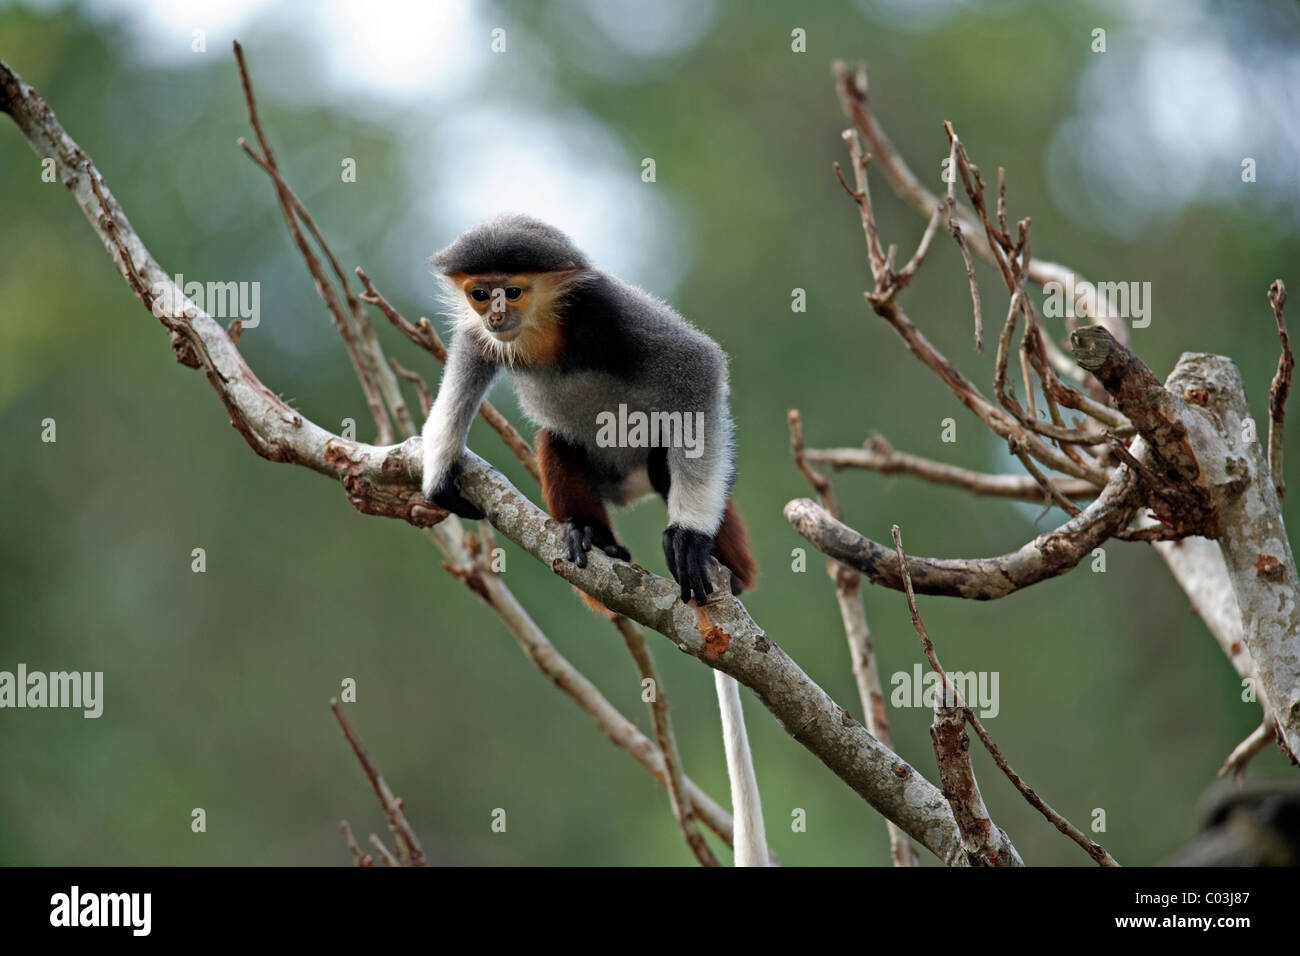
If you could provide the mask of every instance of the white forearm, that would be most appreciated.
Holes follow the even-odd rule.
[[[458,335],[451,348],[437,397],[423,428],[423,468],[422,491],[429,498],[441,484],[464,449],[469,429],[496,372],[496,367],[481,356],[470,342],[464,341],[464,335]]]

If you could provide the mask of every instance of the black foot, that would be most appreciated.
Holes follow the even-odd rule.
[[[565,543],[565,558],[583,568],[587,567],[587,552],[594,546],[610,557],[630,562],[630,552],[616,542],[610,530],[602,524],[589,522],[583,519],[569,519],[563,523],[562,532]]]
[[[663,547],[669,571],[681,588],[681,600],[688,604],[693,597],[698,605],[704,605],[713,589],[708,573],[714,541],[712,536],[673,525],[668,527],[663,534]]]
[[[461,467],[458,460],[448,471],[440,484],[430,493],[426,488],[425,492],[426,498],[441,508],[465,519],[478,520],[485,518],[484,512],[461,495],[459,486]]]

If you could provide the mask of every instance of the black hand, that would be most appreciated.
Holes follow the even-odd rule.
[[[708,573],[714,541],[713,536],[672,525],[663,532],[663,547],[669,571],[681,588],[681,600],[688,604],[693,597],[698,605],[703,605],[713,590]]]
[[[594,544],[608,556],[630,562],[630,552],[616,542],[610,530],[602,524],[584,519],[575,518],[566,520],[562,527],[562,533],[565,543],[565,558],[583,568],[587,567],[587,553]]]
[[[457,460],[447,472],[429,500],[441,508],[465,519],[479,520],[485,517],[483,512],[460,493],[459,485],[461,473],[461,465]]]

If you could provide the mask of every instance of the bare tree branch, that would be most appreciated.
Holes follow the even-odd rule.
[[[974,712],[964,700],[941,666],[932,641],[920,617],[898,526],[894,525],[891,530],[897,559],[902,572],[909,611],[914,626],[931,667],[942,679],[945,699],[954,701],[997,765],[1031,805],[1041,813],[1059,830],[1082,848],[1101,866],[1119,866],[1103,847],[1091,840],[1045,802],[1011,767]],[[957,795],[968,801],[960,813],[966,817],[970,835],[964,829],[963,834],[983,855],[985,861],[1006,859],[1009,865],[1023,865],[1006,835],[992,823],[980,799],[978,806],[969,802],[980,797],[977,789],[972,796],[969,788],[974,786],[973,771],[950,768],[950,772],[960,775],[965,790]],[[947,742],[936,742],[936,748],[949,746]]]
[[[930,217],[938,210],[943,211],[944,201],[926,188],[902,159],[871,111],[869,100],[867,73],[863,68],[854,69],[841,62],[835,62],[833,71],[841,104],[847,118],[866,143],[866,147],[896,193],[923,216]],[[1051,281],[1065,285],[1072,281],[1075,289],[1088,288],[1092,294],[1090,301],[1096,304],[1090,316],[1105,325],[1121,341],[1127,341],[1127,328],[1104,296],[1097,294],[1096,287],[1075,271],[1063,265],[1038,259],[1034,262],[1028,277],[1040,286]],[[975,253],[991,263],[995,263],[994,254],[977,220],[963,207],[958,204],[955,214],[958,224]]]
[[[953,810],[963,837],[963,845],[974,866],[1024,865],[1004,831],[993,822],[981,795],[969,755],[970,737],[965,728],[964,710],[959,706],[946,703],[943,694],[937,694],[930,734],[937,761],[941,788]]]
[[[893,525],[892,532],[904,582],[904,588],[913,625],[931,666],[942,679],[942,691],[936,695],[931,735],[938,765],[942,790],[953,811],[962,835],[963,848],[974,866],[1024,866],[1023,862],[1006,833],[992,821],[977,784],[969,755],[970,739],[965,732],[966,704],[940,665],[932,642],[919,615],[904,555],[898,525]]]
[[[1199,482],[1200,466],[1188,439],[1179,399],[1171,394],[1138,356],[1115,339],[1103,326],[1079,328],[1071,334],[1071,347],[1077,362],[1093,374],[1114,398],[1119,408],[1147,441],[1153,454],[1173,479],[1179,482]]]
[[[623,714],[557,649],[500,578],[484,563],[475,561],[462,550],[459,564],[448,568],[493,608],[528,658],[549,681],[582,708],[611,743],[625,751],[666,788],[670,785],[670,772],[662,751]],[[684,788],[696,817],[731,846],[734,826],[732,816],[689,778],[684,778]]]
[[[887,474],[908,474],[935,483],[962,488],[976,495],[1041,502],[1047,500],[1043,489],[1033,478],[1018,475],[981,473],[903,452],[896,451],[883,436],[874,435],[862,448],[809,449],[804,453],[808,462],[832,465],[835,469],[861,468]],[[1091,499],[1097,492],[1097,487],[1087,480],[1057,477],[1052,479],[1053,488],[1068,498]]]
[[[343,341],[379,429],[378,444],[391,444],[394,436],[392,423],[374,378],[374,361],[364,358],[355,332],[338,302],[333,288],[325,276],[320,264],[298,226],[294,197],[281,175],[259,119],[255,100],[240,45],[235,41],[234,49],[251,125],[262,149],[260,165],[271,176],[282,212],[293,240],[311,273],[317,289],[328,310]],[[250,156],[257,160],[257,156],[248,150]]]
[[[965,268],[972,302],[974,322],[974,341],[977,351],[983,353],[983,326],[979,291],[969,246],[962,228],[957,221],[957,210],[954,190],[957,174],[957,155],[958,141],[950,126],[951,145],[948,163],[948,184],[943,204],[947,228],[960,250]]]
[[[393,867],[403,866],[392,853],[387,848],[376,834],[372,833],[369,836],[370,842],[378,851],[386,866]]]
[[[427,384],[419,374],[404,367],[394,358],[389,358],[389,364],[397,375],[409,382],[416,388],[421,400],[422,413],[427,416],[432,409],[433,399]]]
[[[353,291],[332,249],[301,200],[288,185],[273,158],[269,162],[259,154],[241,137],[237,143],[257,166],[269,175],[278,188],[283,190],[299,220],[305,225],[328,261],[346,301],[355,326],[356,339],[369,373],[397,424],[398,432],[405,438],[415,434],[414,423],[391,370],[384,366],[382,351],[361,301]],[[251,82],[245,82],[245,89],[251,105],[253,98]],[[239,63],[242,70],[243,64],[241,52]],[[312,269],[312,262],[308,260],[308,269]]]
[[[1099,497],[1083,511],[1052,532],[1038,537],[1013,552],[991,558],[943,559],[907,556],[917,593],[987,600],[1004,596],[1070,570],[1129,522],[1136,506],[1137,483],[1127,468],[1118,469]],[[900,591],[904,586],[897,558],[892,549],[867,538],[839,521],[809,499],[795,499],[785,506],[785,517],[794,528],[822,552],[860,571],[873,583]]]
[[[402,811],[401,805],[369,757],[359,738],[347,720],[337,699],[331,699],[330,706],[347,740],[363,769],[380,803],[396,841],[404,864],[408,866],[425,866],[426,862],[423,850],[419,841]],[[382,851],[382,845],[372,835],[372,839]]]
[[[355,865],[359,867],[368,867],[373,865],[373,859],[368,855],[363,853],[356,841],[353,833],[347,821],[345,820],[340,822],[340,828],[344,836],[346,842],[353,854]]]
[[[1095,306],[1093,317],[1102,321],[1118,345],[1126,341],[1127,329],[1098,290],[1068,269],[1028,257],[1028,220],[1022,220],[1020,242],[1013,246],[1007,233],[1005,176],[1000,173],[995,227],[984,205],[979,174],[950,130],[949,151],[978,215],[958,207],[957,218],[976,252],[999,267],[1027,320],[1020,350],[1023,371],[1026,361],[1039,374],[1055,426],[1061,425],[1055,404],[1079,410],[1120,437],[1133,435],[1133,425],[1123,413],[1126,408],[1142,419],[1147,436],[1133,443],[1132,452],[1117,444],[1110,452],[1133,467],[1141,463],[1143,477],[1138,499],[1147,499],[1164,525],[1116,529],[1116,538],[1152,541],[1241,676],[1251,681],[1266,716],[1272,713],[1267,682],[1256,679],[1253,657],[1245,641],[1241,614],[1218,545],[1187,534],[1215,534],[1217,515],[1182,430],[1185,401],[1171,399],[1140,362],[1125,350],[1113,350],[1124,361],[1110,369],[1123,384],[1119,412],[1097,401],[1107,396],[1101,384],[1038,332],[1034,311],[1023,294],[1023,279],[1059,283],[1087,293]],[[835,74],[843,108],[896,192],[922,213],[932,216],[945,210],[945,200],[927,191],[899,157],[870,110],[865,73],[837,63]],[[1009,424],[980,403],[951,364],[905,322],[880,307],[889,297],[877,280],[877,292],[867,294],[875,309],[901,333],[913,352],[929,366],[998,434],[1013,443]],[[1048,467],[1094,481],[1103,462],[1065,444],[1061,447],[1076,469],[1064,468],[1032,445],[1020,448]],[[1036,425],[1007,401],[1021,427],[1060,441],[1065,437],[1057,428]],[[1086,424],[1086,441],[1105,455],[1110,437]],[[1070,389],[1056,375],[1087,386],[1089,396]],[[1205,397],[1194,390],[1189,400],[1198,405]],[[1082,355],[1086,363],[1105,356]]]
[[[1263,448],[1247,425],[1250,413],[1240,375],[1234,363],[1226,357],[1185,352],[1167,380],[1167,390],[1186,404],[1186,427],[1201,465],[1220,533],[1218,538],[1241,618],[1243,641],[1253,659],[1260,689],[1271,705],[1271,717],[1277,724],[1279,742],[1293,763],[1300,758],[1300,596],[1300,579],[1281,513],[1281,507]]]
[[[868,158],[863,155],[856,135],[851,131],[844,131],[843,138],[849,147],[855,182],[851,188],[843,176],[838,163],[834,163],[834,169],[841,184],[858,205],[867,243],[870,266],[873,276],[884,275],[886,258],[881,250],[876,230],[868,185],[865,174],[865,168]]]
[[[1244,775],[1247,766],[1251,759],[1267,747],[1269,743],[1276,740],[1276,727],[1271,721],[1265,720],[1244,740],[1233,749],[1218,772],[1219,778],[1230,774],[1238,778]]]
[[[1268,298],[1275,317],[1281,348],[1277,369],[1270,388],[1270,416],[1268,460],[1271,475],[1280,499],[1285,493],[1285,479],[1283,459],[1284,444],[1283,427],[1285,416],[1285,407],[1291,386],[1295,362],[1284,317],[1286,294],[1285,286],[1280,278],[1272,283],[1268,291]]]

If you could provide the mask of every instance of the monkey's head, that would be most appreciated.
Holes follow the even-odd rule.
[[[537,358],[556,337],[556,305],[566,292],[586,275],[590,263],[562,232],[533,218],[510,214],[481,223],[462,233],[454,242],[430,260],[452,287],[453,296],[463,296],[462,325],[500,356],[510,361]]]

